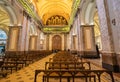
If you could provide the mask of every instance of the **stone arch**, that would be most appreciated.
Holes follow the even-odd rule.
[[[96,3],[97,2],[88,0],[86,1],[81,2],[82,6],[81,11],[81,19],[80,17],[81,21],[81,24],[84,25],[88,24],[89,25],[93,25],[94,21],[93,19],[94,15],[94,14],[96,11]]]
[[[100,49],[102,49],[101,36],[100,29],[99,20],[94,19],[97,17],[99,18],[98,13],[97,15],[98,11],[96,1],[97,0],[85,0],[87,1],[82,1],[81,5],[82,3],[82,5],[80,17],[82,18],[80,18],[81,22],[81,25],[94,25],[94,29],[95,39],[95,43],[99,45],[100,47]]]
[[[7,36],[6,43],[7,45],[9,34],[9,30],[10,26],[13,26],[18,24],[18,20],[17,15],[15,8],[14,8],[5,0],[0,0],[0,29],[4,31],[5,32]],[[6,44],[5,46],[7,47]]]
[[[0,7],[4,9],[7,13],[9,16],[10,22],[8,26],[15,25],[19,24],[18,23],[18,17],[15,9],[10,5],[9,5],[7,1],[3,0],[1,1],[0,2]]]
[[[100,33],[100,28],[98,24],[96,24],[99,20],[97,20],[97,22],[96,22],[96,20],[94,19],[95,18],[95,16],[99,16],[95,14],[99,11],[97,10],[96,1],[95,0],[94,1],[87,0],[88,1],[82,2],[84,4],[82,5],[82,10],[81,10],[81,18],[80,19],[81,19],[81,25],[97,25],[97,26],[94,26],[96,30],[97,29],[97,31],[99,31],[99,33]],[[98,17],[99,18],[99,17]],[[97,28],[96,28],[97,27]],[[99,34],[100,35],[100,34]]]
[[[32,24],[31,23],[30,28],[29,34],[32,35],[37,35],[37,31],[34,24]]]
[[[7,12],[4,8],[0,6],[0,29],[4,30],[7,34],[8,36],[9,27],[8,27],[10,24],[10,18]]]

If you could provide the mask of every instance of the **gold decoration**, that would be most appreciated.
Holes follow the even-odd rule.
[[[63,16],[62,16],[57,15],[53,16],[47,19],[49,20],[46,21],[46,25],[67,25],[68,24],[67,21]]]

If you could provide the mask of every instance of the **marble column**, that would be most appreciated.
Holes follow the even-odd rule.
[[[46,34],[46,50],[49,50],[49,34]]]
[[[8,40],[7,47],[7,51],[18,51],[19,49],[19,35],[21,26],[10,26]]]
[[[34,51],[37,50],[37,40],[38,36],[34,35],[32,35],[30,36],[29,45],[29,49],[30,51]]]
[[[79,37],[82,37],[83,41],[82,39],[83,43],[82,41],[83,45],[83,48],[82,46],[83,49],[80,49],[83,51],[80,51],[82,57],[90,58],[94,58],[98,57],[96,50],[95,42],[94,31],[94,25],[82,25],[81,24],[80,29],[82,33],[82,36]]]
[[[37,28],[37,35],[38,33],[37,37],[38,35],[37,42],[37,50],[40,50],[41,45],[40,44],[40,40],[41,42],[40,37],[40,33],[41,33],[40,29]]]
[[[24,41],[25,39],[24,44],[24,51],[28,51],[29,47],[29,34],[31,23],[31,21],[29,19],[26,27],[24,27],[25,29],[24,28],[25,32],[24,30],[25,34]],[[22,31],[23,31],[23,30],[22,29]]]
[[[117,35],[118,35],[117,31],[114,30],[117,28],[112,25],[112,20],[111,20],[114,14],[114,11],[112,11],[113,9],[109,7],[112,6],[112,2],[108,0],[100,0],[102,1],[97,0],[97,7],[99,11],[98,12],[100,20],[102,20],[100,23],[101,34],[102,44],[102,52],[101,50],[102,58],[102,67],[110,70],[115,72],[119,71],[118,61],[117,60],[117,56],[115,48],[115,42],[118,42],[118,40],[114,39],[117,37],[118,39]],[[118,43],[117,46],[119,45]]]
[[[26,50],[27,46],[26,44],[28,43],[26,43],[27,39],[25,38],[29,37],[27,35],[29,30],[27,30],[29,25],[28,26],[29,21],[28,23],[28,17],[25,13],[23,16],[22,24],[22,28],[20,30],[20,43],[19,43],[20,45],[20,49],[18,50],[22,51],[26,51],[27,49]]]
[[[67,34],[64,34],[64,50],[67,50]]]

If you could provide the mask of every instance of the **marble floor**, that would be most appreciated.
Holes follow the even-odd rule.
[[[11,74],[10,74],[5,78],[0,78],[0,82],[34,82],[34,77],[35,73],[34,75],[36,69],[44,69],[45,63],[47,61],[49,61],[49,58],[53,57],[54,54],[50,55],[36,62],[33,62],[35,63],[28,65],[30,66],[25,67],[20,70],[16,72],[14,72]]]
[[[89,61],[91,64],[91,69],[105,69],[103,68],[102,67],[102,60],[100,59],[85,59],[85,61]],[[115,82],[120,82],[120,73],[113,73],[114,78]],[[112,82],[107,80],[109,80],[109,79],[106,74],[104,74],[102,78],[103,78],[103,81],[102,82]],[[108,79],[106,79],[107,77]],[[104,80],[105,80],[106,81],[104,81]]]
[[[4,78],[0,76],[0,82],[34,82],[34,74],[36,69],[44,69],[45,63],[47,60],[48,62],[50,57],[51,58],[55,55],[53,54],[51,55],[50,55],[40,60],[33,63],[28,66],[23,68],[20,70],[16,72],[16,71],[11,74],[10,74],[5,78]],[[91,59],[93,60],[90,59],[88,60],[83,60],[86,61],[90,61],[92,64],[91,63],[92,69],[104,69],[99,65],[101,65],[100,62],[102,60],[96,59]],[[114,72],[114,76],[115,82],[120,82],[120,74],[118,73],[115,74]],[[108,79],[105,73],[103,76],[102,82],[111,82],[109,78]],[[42,82],[42,76],[41,78],[42,74],[39,74],[38,77],[37,82]],[[56,81],[50,81],[53,82],[58,82]],[[66,81],[61,81],[64,82]],[[84,81],[79,81],[82,82]]]

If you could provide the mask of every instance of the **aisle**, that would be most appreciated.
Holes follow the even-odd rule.
[[[50,57],[51,58],[55,55],[53,54],[51,55],[50,55],[34,63],[29,65],[30,66],[25,67],[20,70],[9,75],[5,78],[1,79],[0,78],[0,82],[34,82],[34,74],[36,69],[44,69],[45,63],[47,60],[48,62]]]

